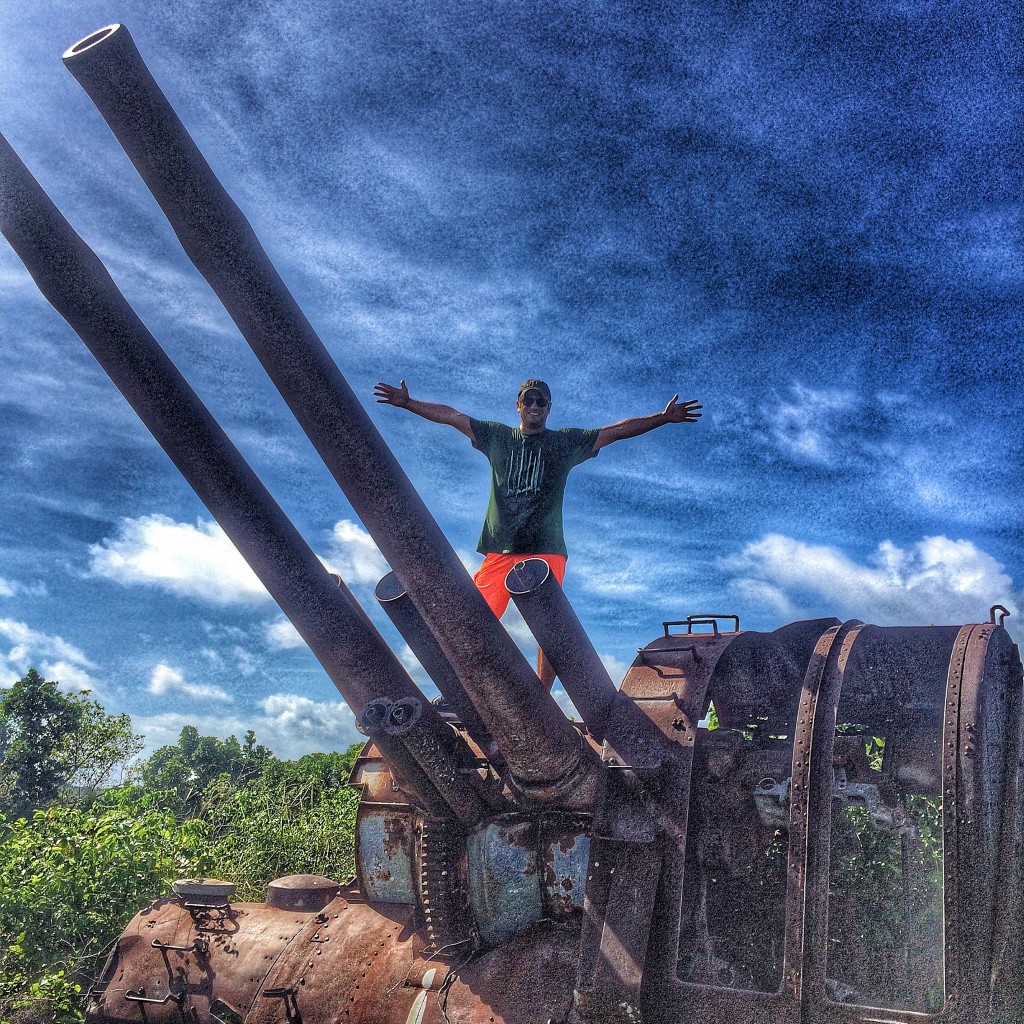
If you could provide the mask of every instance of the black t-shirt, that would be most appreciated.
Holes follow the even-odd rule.
[[[562,522],[562,504],[567,476],[572,468],[597,454],[593,447],[599,433],[598,429],[561,428],[531,435],[498,422],[471,419],[475,447],[488,457],[491,467],[491,492],[485,521],[478,548],[481,553],[520,554],[566,554]]]

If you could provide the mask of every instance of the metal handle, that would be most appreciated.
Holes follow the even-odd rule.
[[[701,624],[714,624],[716,636],[718,632],[716,620],[732,620],[735,625],[734,632],[740,632],[740,625],[739,616],[734,614],[702,613],[687,616],[687,622],[692,625]]]
[[[296,992],[294,988],[280,987],[282,988],[265,989],[262,994],[265,997],[276,997],[284,999],[285,1013],[288,1022],[297,1021],[301,1022],[301,1016],[298,1009]]]
[[[686,620],[677,620],[663,621],[664,637],[670,637],[669,628],[673,626],[686,626],[686,634],[692,634],[694,625],[712,625],[715,637],[719,635],[718,620],[732,620],[735,624],[735,632],[740,632],[739,616],[734,614],[699,613],[686,616]]]
[[[990,622],[1002,626],[1004,618],[1012,614],[1012,613],[1002,605],[996,604],[990,610]],[[998,623],[997,624],[995,616],[996,611],[1000,611],[1002,613],[999,618]]]
[[[199,955],[205,955],[208,950],[208,941],[198,936],[193,942],[186,946],[164,943],[157,939],[152,940],[152,947],[161,951],[174,951],[189,952],[194,951]]]
[[[170,991],[161,999],[145,997],[145,988],[143,987],[136,991],[129,990],[125,992],[125,999],[128,1001],[158,1005],[163,1005],[169,1002],[181,1003],[183,997],[183,993],[177,993]]]

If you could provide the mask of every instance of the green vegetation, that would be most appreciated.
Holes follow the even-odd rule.
[[[87,991],[114,941],[137,910],[166,893],[175,878],[209,874],[236,882],[239,899],[263,900],[267,881],[287,874],[314,873],[345,881],[352,873],[356,793],[345,786],[360,745],[342,753],[308,755],[294,762],[280,761],[249,732],[243,741],[202,736],[192,725],[184,728],[176,744],[165,746],[124,776],[126,763],[142,749],[143,738],[132,733],[128,715],[110,716],[86,691],[69,695],[33,670],[0,696],[0,1024],[79,1024]]]
[[[31,815],[34,810],[57,803],[73,802],[96,794],[101,786],[143,748],[143,738],[132,733],[129,715],[110,716],[97,701],[89,699],[88,691],[68,694],[60,692],[57,683],[45,680],[33,669],[0,697],[0,812],[11,819]]]

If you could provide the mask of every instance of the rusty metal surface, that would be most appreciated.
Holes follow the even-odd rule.
[[[268,258],[245,217],[227,194],[153,79],[124,25],[114,25],[83,40],[64,53],[65,64],[89,95],[165,213],[185,251],[223,303],[439,641],[514,775],[535,801],[572,803],[575,791],[589,787],[599,765],[552,698],[544,692],[522,654],[489,609],[458,558]],[[574,801],[584,805],[589,794]]]
[[[476,924],[484,944],[490,946],[503,942],[527,924],[540,919],[542,909],[535,821],[513,817],[508,819],[490,821],[470,835],[467,842],[471,903]]]
[[[665,673],[665,690],[696,732],[678,745],[684,759],[671,763],[690,813],[684,852],[665,841],[641,843],[592,838],[587,815],[502,815],[479,826],[467,842],[450,830],[424,865],[422,846],[411,885],[438,911],[430,928],[430,908],[337,900],[319,914],[295,914],[245,903],[195,919],[176,902],[166,902],[132,922],[106,972],[89,1020],[178,1021],[181,1014],[233,1024],[329,1024],[582,1023],[690,1024],[696,1020],[766,1024],[1020,1024],[1020,966],[1005,960],[1019,945],[996,897],[997,887],[1020,864],[1020,662],[1004,630],[994,625],[902,630],[851,623],[824,629],[805,665],[799,690],[786,681],[791,707],[738,729],[701,730],[695,722],[720,683],[726,705],[737,688],[732,674],[753,658],[778,656],[773,634],[710,634],[682,674],[676,640],[638,660],[634,669],[653,707],[648,671]],[[836,866],[849,852],[834,844],[852,820],[863,840],[907,848],[924,819],[890,813],[910,796],[941,808],[946,998],[940,1005],[905,994],[865,1001],[856,986],[900,966],[854,935],[842,915],[856,914],[861,903],[870,923],[873,895],[853,889]],[[773,831],[781,841],[782,868],[769,919],[759,917],[757,889],[767,882],[757,854]],[[372,747],[352,775],[392,815],[412,812],[377,769]],[[772,773],[780,796],[778,813],[754,798],[762,773]],[[751,975],[743,944],[752,936],[762,942],[763,973]],[[910,701],[905,673],[917,658],[921,669]],[[890,894],[877,894],[901,913],[898,874]],[[837,953],[836,914],[850,951]],[[926,912],[926,892],[907,910]],[[738,639],[742,658],[722,657]],[[415,851],[408,833],[395,845]],[[587,900],[579,910],[585,864]],[[787,722],[786,734],[767,734]]]
[[[411,807],[388,803],[373,803],[363,800],[357,809],[355,849],[357,878],[360,890],[366,899],[389,903],[416,905],[418,901],[415,879],[415,831],[417,827],[417,818]]]
[[[1024,936],[1020,924],[1024,911],[1024,717],[1024,697],[1020,653],[1016,645],[999,644],[996,657],[1003,663],[996,669],[1008,675],[1008,704],[1006,714],[1009,729],[999,860],[996,889],[999,894],[993,938],[992,989],[988,1013],[994,1024],[1011,1024],[1024,1018]]]
[[[429,948],[438,955],[458,954],[463,956],[475,948],[478,936],[470,909],[470,891],[469,868],[464,833],[447,821],[427,818],[419,824],[418,863],[418,889],[425,930]]]

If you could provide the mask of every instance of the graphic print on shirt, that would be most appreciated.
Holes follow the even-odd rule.
[[[540,446],[534,446],[527,450],[521,431],[515,430],[513,443],[509,457],[506,475],[507,481],[507,493],[511,496],[533,495],[539,492],[543,476],[543,463]]]

